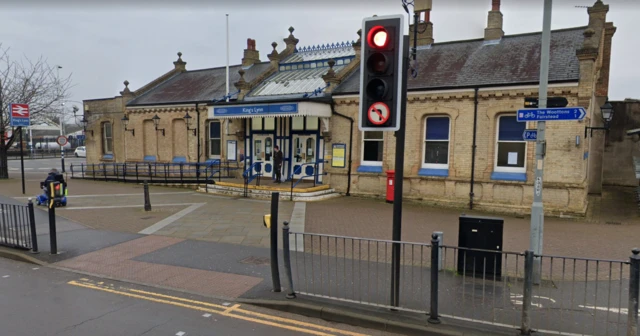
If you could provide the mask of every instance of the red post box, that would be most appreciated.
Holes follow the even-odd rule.
[[[390,170],[386,172],[387,174],[386,196],[386,202],[391,203],[393,203],[394,199],[394,180],[395,172],[394,170]]]

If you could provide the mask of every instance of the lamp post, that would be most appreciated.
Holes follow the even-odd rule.
[[[196,136],[197,127],[192,129],[193,128],[190,128],[192,121],[193,118],[190,116],[188,112],[187,112],[185,116],[183,118],[185,122],[187,129],[187,131],[193,131],[193,135]]]
[[[83,118],[81,121],[83,125],[83,129],[85,133],[90,132],[93,137],[93,130],[87,130],[88,121],[84,115]]]
[[[607,100],[604,105],[600,107],[600,109],[602,114],[602,118],[604,125],[603,127],[593,127],[585,126],[585,133],[584,137],[586,138],[589,130],[589,134],[592,138],[593,134],[593,130],[605,130],[605,132],[608,132],[610,124],[614,114],[614,110],[607,98]]]

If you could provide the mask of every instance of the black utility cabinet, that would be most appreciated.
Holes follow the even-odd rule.
[[[496,218],[461,215],[459,218],[459,226],[458,247],[463,249],[458,250],[458,258],[457,269],[458,273],[476,277],[497,278],[501,276],[502,256],[501,252],[503,243],[503,229],[504,219]],[[465,250],[464,248],[488,250],[490,251],[475,251]]]

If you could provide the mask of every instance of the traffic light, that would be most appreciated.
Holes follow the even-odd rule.
[[[564,97],[548,97],[547,100],[547,107],[550,108],[557,108],[566,107],[568,104],[568,100]],[[527,97],[529,98],[525,98],[524,107],[527,108],[536,108],[538,107],[539,99],[538,97]]]
[[[365,18],[363,22],[362,36],[364,40],[361,47],[361,69],[359,130],[364,131],[397,131],[400,126],[400,112],[402,104],[402,79],[404,75],[403,68],[403,40],[404,16],[399,15],[384,16]]]

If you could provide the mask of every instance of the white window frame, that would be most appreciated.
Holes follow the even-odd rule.
[[[526,173],[527,159],[527,155],[528,147],[526,141],[522,140],[522,141],[499,141],[500,119],[503,117],[516,117],[516,114],[503,114],[498,116],[496,122],[496,128],[494,150],[494,156],[493,160],[494,166],[494,172],[517,173]],[[505,143],[524,143],[524,167],[501,167],[497,165],[498,157],[498,145],[500,142]],[[526,124],[525,127],[526,130]]]
[[[108,155],[113,155],[113,126],[111,122],[107,121],[102,123],[101,132],[102,130],[102,142],[103,140],[102,148],[103,154]],[[106,125],[109,125],[111,135],[108,139],[106,129]],[[107,150],[107,145],[110,141],[111,145],[111,150]]]
[[[424,121],[423,144],[423,148],[421,160],[422,168],[431,169],[449,169],[449,164],[451,144],[451,137],[452,121],[449,115],[432,115],[426,117]],[[445,118],[449,119],[449,128],[447,134],[447,164],[439,164],[425,163],[426,148],[428,142],[442,142],[445,140],[427,140],[427,120],[430,118]]]
[[[381,132],[383,136],[382,139],[378,140],[366,140],[365,137],[365,132],[368,132],[366,131],[362,131],[361,152],[361,165],[366,166],[382,166],[382,165],[384,158],[384,132]],[[378,141],[382,143],[383,149],[383,156],[382,160],[381,161],[365,161],[364,158],[365,145],[365,141]]]
[[[209,153],[207,153],[209,157],[209,158],[216,159],[220,159],[222,156],[222,122],[219,120],[210,120],[209,123],[209,134],[207,134],[207,140],[209,143]],[[220,138],[212,138],[211,135],[211,129],[213,123],[218,123],[219,125],[220,134]],[[212,140],[216,140],[216,139],[220,141],[219,155],[213,155],[212,152],[213,147],[212,144]]]

